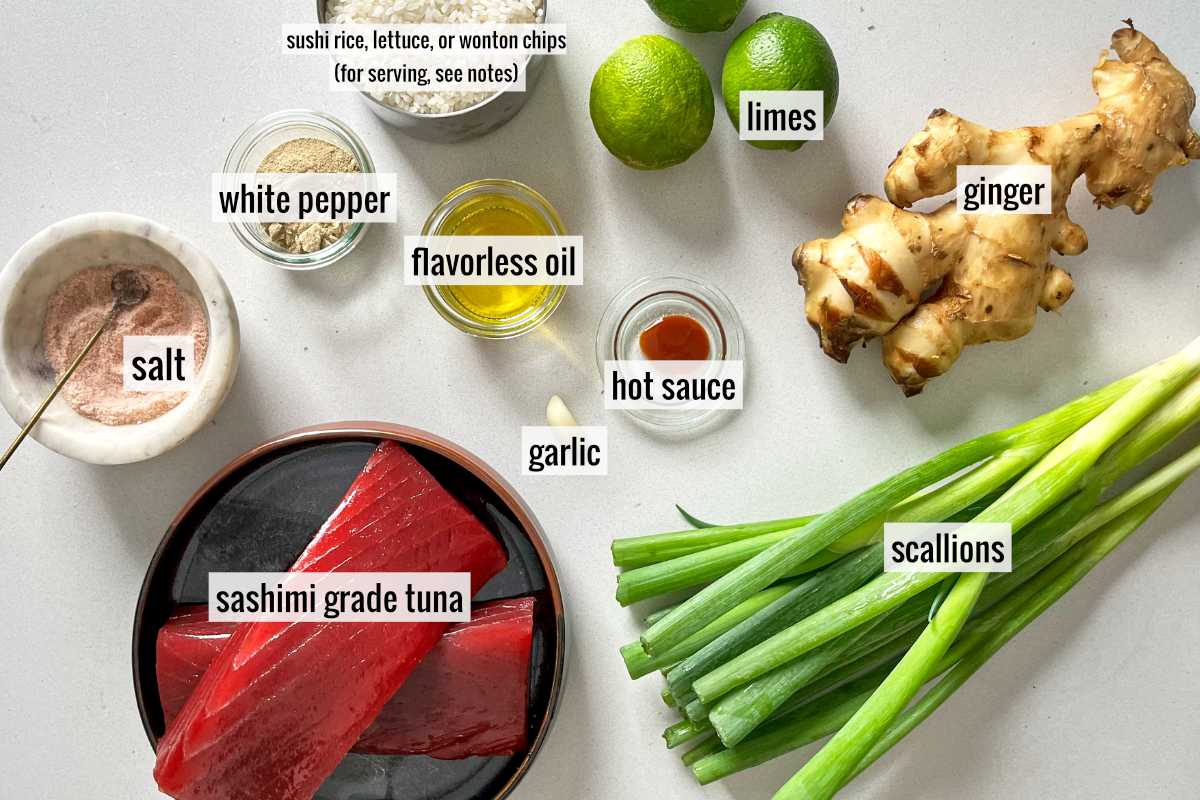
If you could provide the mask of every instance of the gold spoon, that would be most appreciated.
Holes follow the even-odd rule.
[[[113,297],[113,305],[98,328],[82,350],[59,379],[57,383],[0,459],[0,471],[5,466],[19,446],[39,420],[48,407],[85,358],[120,311],[136,306],[143,302],[149,293],[149,288],[144,279],[133,270],[121,270],[113,276],[111,286]]]

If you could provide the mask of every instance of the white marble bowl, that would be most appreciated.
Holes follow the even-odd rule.
[[[167,228],[148,219],[120,213],[92,213],[68,218],[47,227],[23,245],[0,272],[0,402],[18,427],[25,424],[53,386],[55,376],[44,355],[41,341],[47,298],[68,276],[85,267],[121,263],[155,265],[170,273],[182,287],[201,299],[209,324],[209,348],[195,386],[183,402],[160,417],[138,425],[109,426],[79,415],[60,394],[31,432],[31,437],[50,449],[80,461],[97,464],[123,464],[152,458],[177,446],[211,420],[226,397],[236,373],[240,347],[238,318],[230,292],[213,263],[190,242]]]

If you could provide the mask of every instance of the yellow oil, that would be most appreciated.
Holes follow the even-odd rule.
[[[436,234],[461,236],[552,235],[556,234],[542,214],[523,201],[510,195],[491,193],[473,196],[464,201],[451,212],[439,227]],[[552,286],[506,285],[493,286],[479,285],[443,285],[438,288],[449,303],[461,313],[482,322],[503,322],[520,318],[541,306],[551,292]]]

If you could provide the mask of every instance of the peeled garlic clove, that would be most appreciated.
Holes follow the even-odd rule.
[[[554,395],[550,399],[547,405],[546,412],[546,417],[549,425],[560,427],[577,427],[578,425],[574,417],[563,401],[558,395]]]

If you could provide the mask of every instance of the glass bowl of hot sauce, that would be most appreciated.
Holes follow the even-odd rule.
[[[609,303],[601,319],[596,340],[596,361],[602,376],[606,361],[629,361],[633,360],[714,362],[744,360],[745,336],[741,321],[731,301],[722,291],[694,276],[683,274],[669,274],[638,279],[620,290]],[[650,430],[670,434],[691,434],[708,427],[727,412],[719,409],[631,409],[625,412]]]

